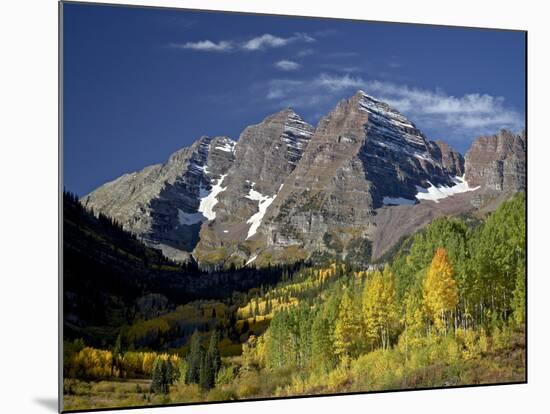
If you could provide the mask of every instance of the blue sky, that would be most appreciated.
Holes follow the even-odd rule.
[[[407,116],[432,140],[443,139],[463,153],[476,136],[494,132],[503,127],[518,131],[524,127],[525,63],[524,34],[520,32],[286,17],[70,4],[64,4],[64,175],[66,188],[82,196],[108,180],[151,164],[164,162],[171,153],[190,144],[202,135],[226,135],[236,139],[244,128],[285,107],[291,106],[307,121],[313,124],[334,107],[339,99],[350,96],[359,89],[387,101]]]

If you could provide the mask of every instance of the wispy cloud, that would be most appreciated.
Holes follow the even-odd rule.
[[[233,46],[232,42],[228,41],[220,41],[216,43],[210,40],[204,40],[196,42],[188,42],[181,44],[173,43],[169,45],[174,48],[186,49],[190,49],[198,51],[213,52],[226,52],[232,50]]]
[[[281,105],[298,107],[310,110],[320,106],[332,105],[335,101],[351,94],[360,89],[386,102],[403,113],[422,128],[429,128],[453,140],[470,139],[477,134],[492,133],[501,128],[506,128],[516,131],[524,127],[523,115],[506,105],[504,98],[480,93],[467,94],[460,96],[450,95],[439,89],[431,90],[415,88],[390,82],[375,80],[367,80],[347,74],[342,76],[323,73],[313,78],[302,80],[276,79],[268,82],[266,98]]]
[[[321,68],[328,70],[339,72],[350,73],[359,72],[365,69],[361,67],[354,65],[349,65],[334,63],[320,63],[318,66]]]
[[[270,47],[272,48],[281,47],[289,43],[289,38],[283,38],[279,37],[269,34],[265,34],[260,36],[253,38],[247,41],[242,45],[243,49],[252,51],[255,50],[259,50]]]
[[[502,128],[517,130],[523,127],[524,119],[520,113],[506,106],[504,97],[496,97],[488,94],[474,93],[457,96],[449,95],[440,89],[428,90],[399,85],[390,82],[370,81],[365,83],[365,87],[370,93],[378,96],[397,108],[402,112],[410,114],[431,124],[441,124],[451,127],[488,130]]]
[[[298,51],[296,54],[297,57],[304,57],[309,56],[315,54],[315,51],[312,49],[305,49]]]
[[[293,61],[287,60],[281,60],[277,62],[276,61],[275,66],[279,69],[285,71],[293,71],[297,70],[302,66],[298,63]]]
[[[304,33],[297,33],[292,36],[286,38],[280,37],[270,34],[264,34],[260,36],[251,39],[247,41],[242,44],[242,49],[252,51],[267,49],[265,48],[275,48],[285,46],[291,43],[300,41],[301,42],[311,43],[315,41],[314,38]]]
[[[259,51],[271,48],[279,48],[295,42],[299,42],[310,43],[316,41],[313,37],[305,33],[296,33],[288,37],[281,37],[267,33],[249,39],[244,41],[229,40],[221,40],[217,42],[208,39],[195,42],[177,43],[171,43],[170,46],[176,48],[197,50],[195,51],[214,52],[239,51]]]
[[[328,90],[337,92],[338,91],[350,89],[359,89],[364,85],[364,81],[360,78],[356,77],[351,77],[350,75],[338,76],[333,76],[325,74],[321,74],[314,82],[320,86],[327,88]]]

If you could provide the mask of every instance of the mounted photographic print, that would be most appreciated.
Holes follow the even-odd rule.
[[[526,383],[526,32],[521,31],[148,7],[62,2],[60,6],[61,204],[61,399],[64,412],[92,410],[517,383]]]

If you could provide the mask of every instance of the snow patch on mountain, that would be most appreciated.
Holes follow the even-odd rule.
[[[418,192],[415,197],[419,200],[426,200],[433,201],[438,203],[440,199],[443,199],[451,196],[457,194],[476,190],[480,188],[479,186],[475,187],[470,187],[465,179],[464,174],[462,177],[456,176],[451,179],[456,184],[450,187],[448,186],[442,185],[438,187],[429,182],[430,187],[426,188],[416,186]]]
[[[215,147],[215,149],[226,152],[235,153],[235,148],[236,142],[231,140],[227,140],[220,145]]]
[[[202,213],[207,220],[211,220],[215,219],[216,215],[213,209],[216,204],[218,203],[217,196],[227,188],[221,186],[227,174],[225,174],[220,177],[212,187],[210,191],[206,190],[201,184],[199,191],[200,201],[198,211]]]
[[[251,224],[247,236],[247,240],[254,235],[257,231],[268,208],[272,203],[275,199],[282,188],[283,184],[282,183],[276,195],[270,196],[263,195],[259,192],[253,189],[254,183],[252,183],[252,188],[250,188],[249,193],[245,197],[251,200],[258,201],[258,212],[253,215],[247,220],[247,224]]]

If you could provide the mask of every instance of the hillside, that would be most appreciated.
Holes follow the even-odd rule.
[[[275,283],[283,277],[283,273],[291,271],[294,267],[272,267],[265,269],[245,268],[222,271],[203,272],[193,263],[180,264],[166,258],[160,250],[150,248],[137,238],[123,229],[121,225],[101,213],[97,216],[85,209],[73,194],[65,192],[63,198],[63,280],[64,302],[64,335],[66,339],[83,338],[90,344],[101,345],[114,342],[121,327],[141,318],[168,313],[180,305],[199,299],[223,299],[231,296],[233,292],[246,291],[253,287]]]
[[[437,219],[420,231],[402,240],[382,267],[366,267],[332,260],[323,265],[309,265],[283,270],[280,281],[272,286],[263,285],[219,300],[193,300],[166,313],[144,316],[120,328],[118,340],[105,350],[91,348],[78,341],[67,343],[66,387],[69,407],[101,406],[99,388],[104,387],[115,390],[123,386],[113,381],[118,378],[135,388],[135,381],[151,378],[151,361],[156,358],[174,361],[176,380],[169,383],[166,393],[149,392],[145,383],[131,399],[119,400],[119,394],[110,392],[106,407],[123,403],[131,405],[154,404],[163,399],[172,402],[213,401],[279,396],[436,387],[525,381],[525,279],[526,251],[525,228],[525,195],[521,192],[481,219],[472,217]],[[189,374],[195,354],[212,350],[212,340],[222,359],[211,384]],[[104,362],[99,366],[90,362],[101,355]]]

